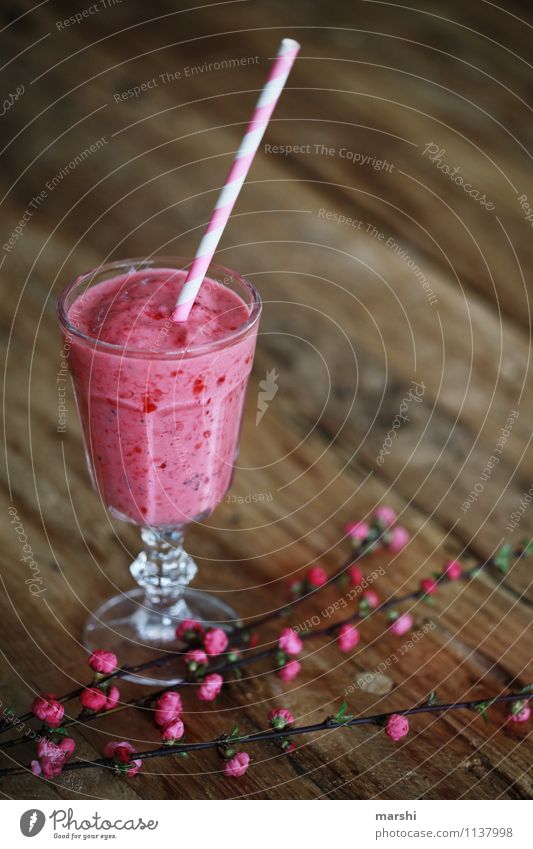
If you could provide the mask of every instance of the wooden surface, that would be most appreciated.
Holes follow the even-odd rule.
[[[58,435],[57,386],[60,349],[54,310],[55,298],[68,279],[108,257],[193,253],[281,34],[301,39],[302,53],[264,140],[269,145],[310,145],[292,155],[262,149],[217,254],[219,261],[246,274],[264,294],[265,309],[248,399],[234,496],[269,495],[263,503],[223,503],[207,524],[189,531],[188,546],[202,566],[197,585],[220,593],[249,617],[279,605],[287,580],[315,561],[332,571],[346,557],[341,527],[383,502],[393,505],[414,537],[404,554],[375,560],[386,571],[377,588],[382,598],[411,589],[449,556],[481,557],[533,530],[533,507],[526,508],[518,530],[505,529],[533,481],[529,301],[533,240],[519,197],[533,201],[531,170],[531,12],[522,4],[439,2],[390,3],[262,2],[197,3],[117,4],[61,29],[56,25],[85,4],[12,2],[2,8],[3,89],[7,95],[23,84],[24,92],[2,117],[3,242],[50,179],[68,169],[34,212],[11,251],[2,250],[1,340],[7,356],[5,406],[5,530],[0,556],[3,586],[1,703],[24,713],[36,691],[63,692],[86,680],[81,632],[87,613],[117,590],[132,586],[127,567],[139,547],[136,529],[110,521],[89,485],[72,395],[68,395],[67,433]],[[3,796],[21,798],[530,798],[531,726],[501,726],[504,713],[496,708],[488,725],[471,713],[413,720],[410,738],[399,746],[376,730],[333,731],[304,741],[290,757],[266,746],[253,748],[253,766],[240,782],[222,779],[216,754],[150,762],[139,777],[126,783],[100,771],[69,773],[52,784],[26,776],[2,783]],[[433,689],[444,701],[489,694],[532,681],[530,567],[523,561],[503,584],[492,570],[466,590],[444,589],[435,606],[414,609],[417,628],[427,619],[436,626],[389,668],[395,689],[383,699],[359,691],[348,698],[351,713],[386,710],[418,703]],[[285,686],[262,666],[203,709],[187,698],[187,739],[214,737],[237,722],[243,732],[264,729],[270,707],[284,704],[305,724],[335,712],[356,675],[395,655],[400,644],[376,617],[363,625],[361,647],[349,657],[321,641],[309,643],[300,679]],[[96,757],[110,734],[153,748],[158,734],[142,711],[102,721],[77,735],[81,757]],[[7,509],[16,507],[47,591],[34,599]],[[378,454],[413,379],[426,385],[422,403],[413,403],[383,465]],[[280,389],[256,428],[258,384],[274,368]],[[429,143],[446,151],[440,157],[480,194],[472,198],[423,152]],[[519,412],[494,470],[483,473],[512,411]],[[317,615],[340,596],[334,588],[305,608],[305,616]],[[242,65],[186,74],[186,67],[244,58]],[[114,95],[156,78],[159,84],[118,103]],[[29,763],[32,745],[17,749],[2,763]],[[101,147],[72,169],[67,164],[102,136]],[[479,494],[467,511],[461,508],[475,487]],[[340,215],[363,223],[339,223]]]

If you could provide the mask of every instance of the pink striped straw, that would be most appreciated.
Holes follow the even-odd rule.
[[[267,81],[259,97],[251,120],[239,148],[195,256],[171,318],[175,322],[185,322],[188,316],[238,196],[252,163],[269,121],[300,48],[299,43],[291,39],[283,39],[278,53]]]

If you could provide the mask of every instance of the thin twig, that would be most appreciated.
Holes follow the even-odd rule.
[[[228,633],[234,634],[242,640],[243,635],[267,622],[284,615],[286,611],[307,599],[316,592],[323,589],[335,581],[358,559],[367,553],[363,544],[362,548],[356,556],[350,556],[345,562],[328,580],[325,584],[315,588],[305,595],[286,604],[277,610],[264,616],[247,626],[232,626]],[[163,665],[183,656],[186,652],[180,651],[167,652],[135,666],[125,666],[99,680],[98,685],[105,684],[145,670]],[[34,718],[32,711],[20,716],[13,716],[11,720],[0,719],[0,734],[12,729],[16,723],[28,722]],[[88,685],[77,688],[57,698],[60,703],[66,702],[78,697]],[[2,748],[9,748],[5,744]]]
[[[521,701],[528,701],[533,698],[533,693],[513,693],[474,700],[468,700],[443,704],[426,704],[410,708],[393,710],[386,713],[351,718],[343,721],[338,721],[332,717],[326,718],[323,722],[305,726],[291,726],[278,730],[270,730],[232,738],[231,746],[252,744],[345,727],[351,727],[367,725],[384,725],[391,715],[410,716],[427,713],[441,713],[456,710],[474,710],[482,706]],[[132,754],[132,760],[140,759],[144,760],[152,758],[171,756],[189,752],[217,748],[224,742],[223,738],[201,742],[177,744]],[[83,769],[115,767],[114,760],[107,758],[101,758],[94,761],[77,761],[66,764],[62,772]],[[16,768],[0,769],[0,777],[26,774],[29,770]]]
[[[301,639],[305,640],[333,634],[344,625],[367,619],[376,614],[385,612],[389,609],[409,601],[421,600],[426,594],[422,589],[401,596],[393,597],[367,613],[363,613],[359,610],[342,620],[317,630],[311,630],[300,634]],[[164,687],[147,695],[129,700],[110,710],[93,713],[81,712],[77,718],[73,718],[61,726],[68,729],[75,725],[85,725],[101,717],[110,715],[137,707],[145,707],[170,688]],[[224,674],[240,668],[269,658],[276,655],[279,650],[277,644],[269,648],[208,669],[210,673]],[[469,570],[464,570],[459,580],[465,581],[469,580],[493,560],[489,559],[477,564]],[[0,752],[25,743],[31,738],[26,734],[28,740],[23,737],[10,740],[0,746]],[[186,680],[175,684],[172,688],[176,690],[188,686],[192,686],[197,682]],[[444,574],[438,578],[439,585],[453,582]],[[147,667],[146,664],[134,668],[139,671],[142,666]],[[515,557],[520,554],[522,550],[517,550]],[[275,667],[268,672],[277,671]],[[179,656],[183,653],[175,653]]]

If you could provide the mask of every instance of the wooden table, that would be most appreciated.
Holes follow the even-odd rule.
[[[342,526],[386,502],[396,508],[413,539],[401,555],[375,557],[384,573],[376,586],[382,599],[411,590],[449,557],[481,558],[533,531],[529,288],[533,261],[531,151],[531,11],[523,4],[427,2],[403,6],[384,2],[314,3],[251,0],[210,5],[109,3],[87,12],[90,4],[62,2],[31,4],[14,0],[3,11],[4,91],[18,95],[2,115],[4,210],[2,264],[2,339],[5,350],[6,527],[2,549],[2,704],[24,713],[36,691],[64,692],[88,681],[81,635],[87,613],[118,589],[132,587],[127,567],[139,547],[137,529],[110,521],[89,484],[73,398],[67,395],[66,433],[57,433],[60,348],[54,309],[57,293],[72,276],[106,259],[157,253],[191,255],[196,245],[281,35],[301,40],[301,54],[217,254],[220,262],[243,271],[263,292],[265,309],[246,409],[239,466],[232,493],[205,525],[190,530],[188,546],[201,565],[198,585],[220,593],[250,618],[279,605],[289,580],[316,562],[332,572],[349,553]],[[513,798],[531,797],[531,725],[504,724],[504,709],[493,708],[488,724],[471,712],[416,718],[404,744],[394,744],[378,729],[337,730],[304,739],[289,757],[266,745],[254,748],[252,768],[240,782],[223,779],[216,754],[150,761],[138,777],[127,782],[99,770],[67,773],[52,783],[25,776],[3,782],[2,795],[19,798]],[[388,673],[395,687],[383,698],[358,690],[347,697],[351,713],[372,713],[418,704],[434,689],[444,701],[502,693],[532,681],[530,565],[522,559],[505,579],[490,567],[470,586],[442,588],[435,605],[414,607],[416,626],[435,624],[408,652],[377,615],[363,624],[359,649],[342,656],[331,639],[308,642],[301,677],[289,686],[258,665],[210,706],[186,698],[187,739],[207,739],[238,724],[243,733],[265,729],[270,708],[285,705],[305,724],[335,713],[358,675],[393,657]],[[131,739],[141,749],[156,746],[159,735],[144,711],[129,711],[77,733],[79,757],[98,757],[108,736]],[[32,597],[9,505],[15,508],[39,568],[44,592]],[[413,380],[424,386],[421,403],[412,403],[386,454],[379,454]],[[259,424],[255,424],[259,383],[275,369],[279,390]],[[318,616],[340,596],[332,587],[305,605],[305,617]],[[2,764],[29,764],[34,746],[14,747]],[[505,530],[518,511],[519,526]],[[261,639],[275,639],[274,626]]]

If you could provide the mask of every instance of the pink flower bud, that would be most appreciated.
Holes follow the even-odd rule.
[[[406,613],[401,615],[392,622],[389,629],[395,636],[401,636],[408,632],[413,626],[413,618],[410,614]]]
[[[166,742],[169,742],[181,739],[184,733],[184,725],[181,719],[175,718],[164,726],[161,732],[162,739]]]
[[[386,528],[392,526],[396,521],[397,515],[393,508],[383,505],[377,508],[374,512],[374,518],[378,521],[381,526]]]
[[[208,657],[206,653],[201,649],[190,649],[185,655],[185,664],[189,667],[193,664],[195,669],[199,666],[208,664]]]
[[[183,710],[182,701],[179,693],[172,691],[167,691],[157,698],[155,705],[154,719],[156,724],[160,726],[164,726],[179,716]]]
[[[379,598],[377,594],[372,590],[365,590],[362,594],[362,598],[366,601],[369,607],[373,609],[379,606]]]
[[[86,688],[80,695],[80,702],[85,709],[91,710],[97,712],[104,709],[106,707],[107,697],[105,693],[99,688],[92,687],[90,688]]]
[[[307,572],[306,577],[307,582],[310,587],[315,588],[322,586],[327,582],[328,578],[326,571],[322,567],[318,566],[315,566],[310,568]]]
[[[107,692],[107,698],[105,708],[106,710],[110,710],[114,708],[118,705],[120,697],[120,691],[118,687],[114,686],[110,686]]]
[[[69,759],[74,751],[75,747],[75,741],[71,738],[63,738],[58,745],[45,738],[40,741],[37,748],[38,761],[32,761],[31,768],[34,775],[42,775],[46,778],[55,778],[60,774],[65,764]]]
[[[198,697],[201,701],[209,702],[214,700],[219,694],[222,688],[223,682],[223,677],[217,673],[212,673],[206,677],[199,688]]]
[[[409,723],[407,717],[397,714],[393,714],[387,718],[386,734],[394,741],[398,741],[407,735],[409,730]]]
[[[348,568],[348,574],[349,582],[351,586],[358,587],[362,585],[364,581],[364,574],[362,570],[359,566],[353,565]]]
[[[462,564],[456,560],[449,560],[443,568],[443,574],[447,576],[449,580],[453,581],[457,580],[462,577],[463,569]]]
[[[421,581],[420,587],[421,591],[428,595],[433,595],[438,589],[438,583],[435,579],[431,578],[426,578]]]
[[[279,648],[288,655],[297,655],[302,651],[303,645],[302,641],[300,638],[292,628],[285,628],[281,633],[278,642]]]
[[[281,680],[287,683],[297,677],[301,670],[301,665],[298,661],[294,660],[290,660],[279,669],[278,668],[277,673]]]
[[[199,641],[202,637],[204,633],[204,628],[198,621],[190,619],[180,623],[176,629],[176,638],[189,642]]]
[[[127,741],[108,741],[104,747],[103,753],[104,757],[113,759],[121,763],[129,763],[130,755],[136,751],[132,744]]]
[[[95,650],[90,656],[88,662],[89,665],[94,671],[104,675],[112,674],[117,669],[118,663],[117,657],[114,653],[104,650]]]
[[[212,657],[220,655],[227,648],[229,640],[225,632],[220,628],[212,628],[205,633],[204,638],[204,647],[207,654]]]
[[[74,752],[76,745],[74,739],[66,737],[63,737],[59,743],[59,748],[67,755],[67,759],[71,757]]]
[[[370,532],[370,526],[364,520],[359,522],[348,523],[345,527],[345,534],[356,544],[358,544],[366,539]]]
[[[224,771],[225,776],[234,778],[243,776],[246,772],[249,766],[250,760],[250,756],[245,752],[240,752],[225,762]]]
[[[142,766],[142,760],[138,759],[132,760],[131,756],[136,753],[136,749],[127,741],[110,741],[105,745],[103,753],[105,757],[112,759],[119,765],[128,765],[126,776],[131,778],[138,773]]]
[[[289,710],[282,708],[274,708],[269,712],[268,717],[272,727],[276,730],[281,730],[291,724],[295,721],[294,717]]]
[[[60,726],[64,713],[64,706],[51,694],[45,693],[40,696],[35,698],[31,706],[31,712],[39,719],[51,727],[55,728]]]
[[[347,623],[341,626],[337,639],[338,646],[342,652],[349,652],[355,647],[356,647],[360,640],[360,635],[356,627]]]
[[[389,550],[394,553],[400,552],[408,544],[410,536],[408,532],[403,526],[395,526],[390,532],[390,539],[388,545]]]

